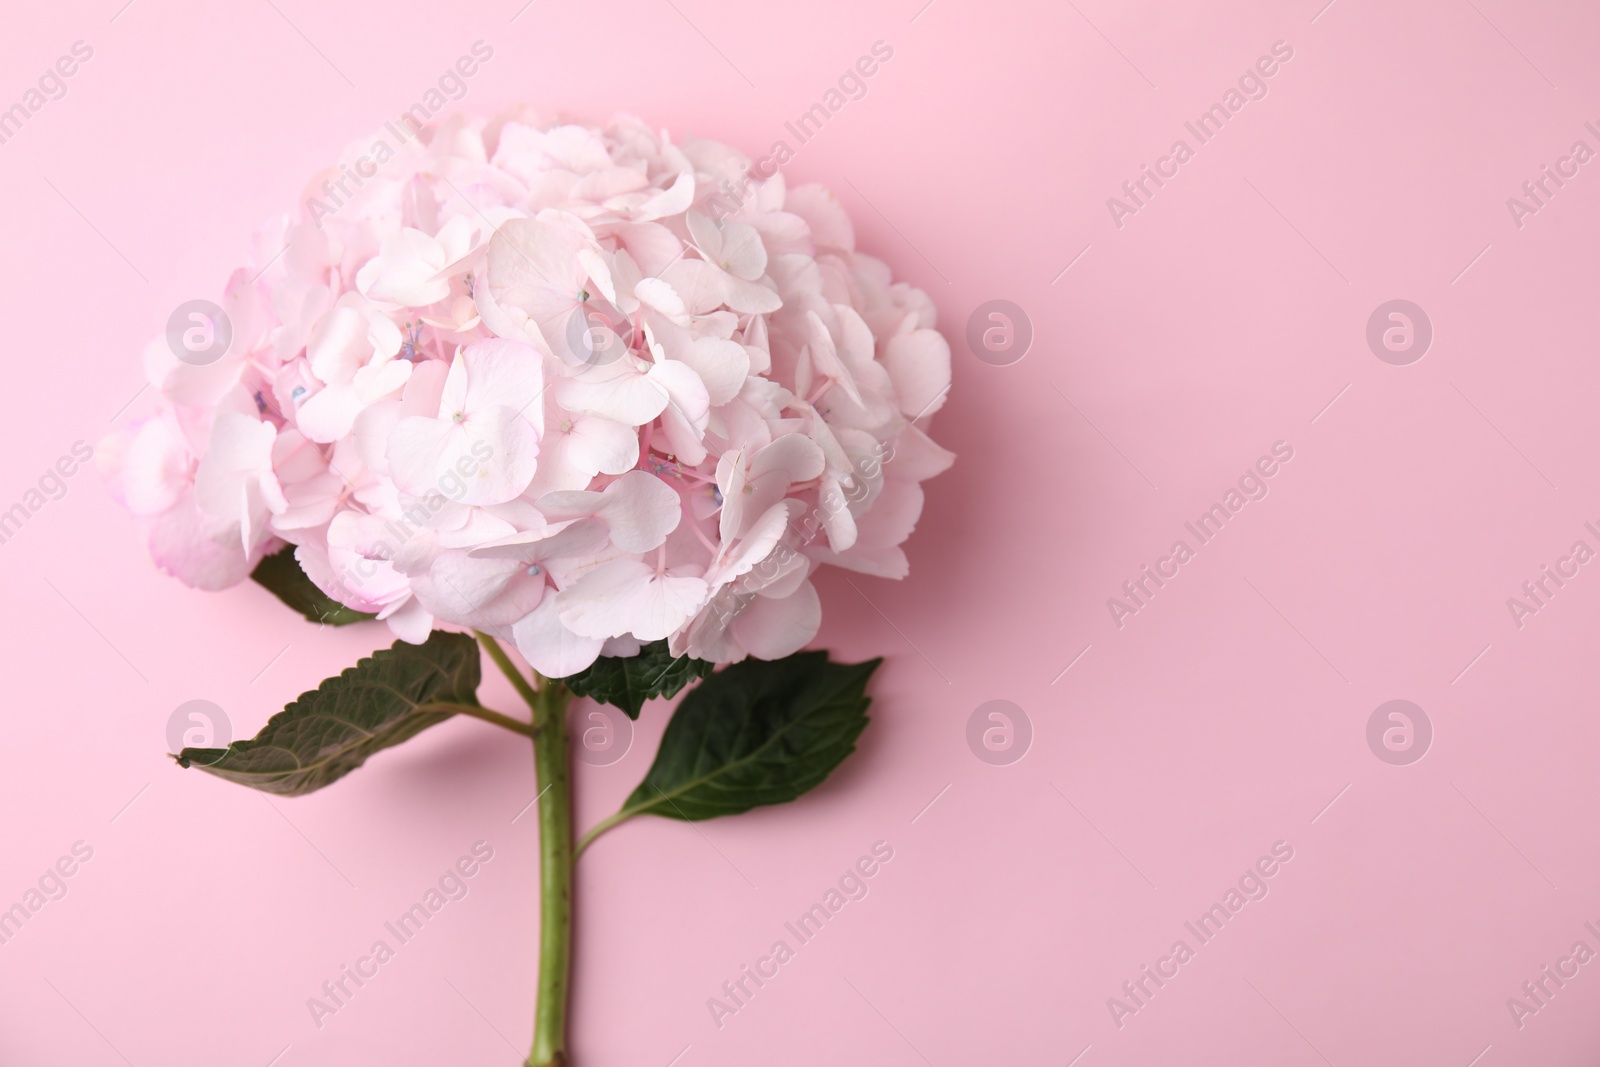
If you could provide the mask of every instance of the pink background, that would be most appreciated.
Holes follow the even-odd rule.
[[[694,826],[643,818],[606,836],[581,863],[573,1052],[582,1065],[856,1064],[1587,1064],[1599,1053],[1600,963],[1590,963],[1519,1030],[1505,1002],[1600,922],[1596,714],[1600,565],[1590,564],[1519,630],[1505,602],[1600,520],[1594,307],[1600,164],[1589,164],[1519,229],[1505,202],[1600,120],[1592,5],[1478,0],[1125,3],[815,2],[776,9],[728,0],[521,4],[237,3],[100,0],[31,6],[0,40],[0,97],[7,105],[80,38],[95,55],[0,153],[10,402],[0,435],[0,507],[10,506],[77,440],[98,441],[141,386],[137,351],[181,301],[215,295],[258,224],[343,147],[407,107],[478,38],[496,50],[460,106],[489,112],[517,99],[596,116],[626,108],[678,134],[713,135],[760,154],[880,38],[895,56],[786,169],[836,187],[857,220],[859,243],[935,296],[956,355],[954,395],[934,430],[961,458],[931,489],[906,583],[825,577],[822,645],[849,659],[886,654],[861,752],[799,804]],[[282,703],[390,638],[376,627],[316,631],[251,586],[206,596],[155,573],[131,524],[87,471],[0,549],[8,712],[0,762],[0,907],[82,839],[95,855],[0,954],[0,1063],[169,1066],[519,1063],[529,1038],[534,971],[536,834],[527,748],[476,721],[448,722],[315,797],[277,801],[174,767],[164,754],[167,717],[184,700],[214,700],[248,736]],[[434,922],[318,1030],[305,1002],[480,839],[496,857]],[[1105,603],[1278,440],[1295,450],[1270,487],[1119,630]],[[705,1005],[879,839],[894,861],[721,1030]],[[1120,1030],[1106,1005],[1278,840],[1295,858]],[[1294,58],[1134,216],[1115,226],[1105,203],[1281,39]],[[652,705],[622,762],[578,769],[581,825],[612,812],[646,769],[667,709]],[[1409,367],[1380,362],[1363,337],[1373,308],[1396,297],[1421,304],[1436,330],[1431,350]],[[995,297],[1022,305],[1037,335],[1020,363],[988,366],[964,346],[967,316]],[[1009,767],[980,763],[965,742],[968,716],[990,699],[1013,700],[1032,719],[1032,750]],[[1395,697],[1421,705],[1436,734],[1421,762],[1391,767],[1367,747],[1367,717]],[[488,681],[485,702],[514,707],[508,685]]]

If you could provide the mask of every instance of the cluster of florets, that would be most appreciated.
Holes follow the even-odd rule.
[[[234,273],[221,300],[229,333],[225,350],[202,362],[161,338],[145,358],[161,404],[100,449],[124,502],[146,521],[157,564],[191,585],[216,590],[244,580],[263,556],[290,543],[306,576],[336,601],[384,620],[401,639],[420,643],[439,622],[510,636],[536,670],[556,678],[662,638],[678,653],[718,662],[786,656],[813,639],[822,613],[809,575],[822,563],[891,578],[907,572],[902,546],[922,511],[922,482],[952,461],[917,425],[944,402],[951,359],[926,293],[891,279],[885,263],[855,251],[851,221],[826,188],[751,181],[745,156],[712,141],[676,144],[626,116],[602,126],[549,123],[520,112],[492,121],[454,119],[376,164],[356,146],[364,176],[352,184],[348,165],[312,180],[305,211],[267,228],[253,266]],[[321,191],[342,177],[336,210]]]

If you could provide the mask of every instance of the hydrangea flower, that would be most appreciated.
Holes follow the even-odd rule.
[[[721,663],[787,657],[814,638],[822,616],[811,575],[822,564],[895,579],[908,570],[901,546],[922,512],[922,483],[952,462],[920,425],[941,406],[950,382],[950,352],[926,293],[892,279],[885,263],[856,251],[851,221],[828,189],[751,179],[748,158],[714,141],[676,142],[626,115],[599,126],[543,121],[524,109],[491,121],[457,118],[408,142],[333,207],[320,174],[301,213],[275,220],[258,239],[256,266],[235,272],[222,299],[233,332],[228,350],[202,367],[178,360],[159,340],[145,354],[160,408],[114,435],[100,451],[122,501],[147,524],[151,552],[160,567],[193,586],[218,590],[245,579],[263,556],[290,544],[303,571],[328,597],[384,620],[401,640],[420,644],[439,623],[508,635],[542,675],[566,678],[600,657],[666,638],[673,653]]]

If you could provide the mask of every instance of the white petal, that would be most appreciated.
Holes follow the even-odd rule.
[[[442,458],[452,447],[452,439],[458,436],[458,428],[450,422],[430,417],[411,416],[400,420],[391,431],[386,454],[389,471],[397,487],[403,492],[416,496],[423,496],[436,486]]]
[[[332,310],[318,325],[307,346],[307,356],[313,372],[324,383],[345,383],[374,355],[368,335],[369,329],[366,316],[350,306],[341,306]]]
[[[348,384],[333,384],[323,388],[303,402],[295,414],[296,424],[309,440],[320,443],[332,443],[349,434],[357,418],[366,406],[363,402],[356,387]]]
[[[625,552],[642,553],[656,549],[677,526],[681,519],[681,499],[676,491],[659,478],[644,471],[631,471],[608,486],[602,495],[604,499],[595,514],[609,526],[612,543]]]
[[[474,559],[463,553],[451,551],[440,555],[426,573],[412,578],[411,585],[418,600],[433,614],[453,623],[481,628],[510,625],[536,607],[544,593],[544,575],[528,575],[526,566],[515,560]]]
[[[812,584],[807,580],[790,596],[780,599],[757,596],[735,618],[731,626],[733,636],[754,658],[766,660],[779,659],[797,652],[814,638],[820,626],[822,614],[820,600]]]
[[[804,507],[799,501],[790,499],[776,503],[751,525],[750,532],[742,538],[735,549],[727,554],[708,576],[714,590],[743,575],[771,555],[787,530],[790,519]]]
[[[576,634],[597,639],[603,639],[633,632],[635,622],[646,595],[646,587],[655,577],[654,567],[639,561],[625,559],[608,562],[592,570],[560,592],[556,598],[562,622]]]
[[[857,539],[857,525],[849,507],[849,503],[837,479],[830,474],[822,477],[819,486],[819,506],[823,513],[823,524],[826,531],[831,549],[836,552],[844,552],[853,547]]]
[[[537,349],[514,341],[495,339],[475,342],[461,351],[459,361],[465,367],[466,385],[462,401],[464,414],[470,414],[491,406],[503,406],[522,413],[532,422],[542,408],[534,403],[543,393],[543,357]],[[441,416],[453,414],[441,411]]]
[[[599,415],[585,415],[574,421],[570,433],[564,434],[567,460],[590,477],[602,473],[612,475],[623,474],[633,468],[638,461],[640,445],[636,431],[632,428]]]
[[[767,253],[759,233],[749,225],[727,220],[722,227],[722,249],[717,264],[737,277],[752,282],[762,277],[766,270]]]
[[[668,393],[630,365],[630,360],[624,359],[557,382],[554,387],[555,402],[569,412],[593,412],[628,426],[640,426],[652,421],[667,407]]]
[[[677,632],[699,609],[706,599],[709,587],[702,578],[691,576],[676,576],[669,574],[654,579],[648,584],[638,606],[638,614],[629,632],[642,641],[662,640]]]
[[[547,595],[535,610],[513,625],[512,635],[520,653],[536,671],[548,678],[564,678],[588,668],[600,654],[605,640],[578,636],[562,623],[557,610],[557,597]]]
[[[647,221],[682,214],[693,202],[695,190],[695,182],[693,174],[686,170],[678,175],[671,187],[635,208],[631,214],[635,221]]]
[[[889,339],[883,361],[889,373],[901,411],[906,417],[915,419],[933,413],[942,407],[951,383],[951,356],[949,344],[941,334],[931,329],[921,329]]]
[[[738,396],[750,371],[749,353],[744,346],[736,342],[713,337],[701,337],[683,348],[675,357],[695,371],[707,391],[710,405],[714,407],[727,403]]]
[[[400,609],[388,615],[385,619],[391,631],[397,638],[412,644],[423,644],[433,629],[433,616],[413,597],[406,600]]]

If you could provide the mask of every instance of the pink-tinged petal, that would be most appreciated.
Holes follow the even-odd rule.
[[[828,328],[815,311],[808,311],[806,315],[808,326],[809,351],[816,374],[840,386],[856,405],[862,405],[863,399],[852,373],[840,357]]]
[[[191,497],[187,496],[153,521],[149,532],[148,545],[152,558],[159,568],[194,588],[211,591],[224,589],[244,581],[259,560],[261,553],[247,554],[242,550],[238,524],[219,525],[199,511]]]
[[[543,349],[548,347],[538,324],[527,311],[508,300],[503,301],[486,279],[486,265],[474,278],[472,301],[483,326],[496,336]]]
[[[951,381],[951,356],[948,341],[934,329],[921,329],[889,339],[883,361],[892,382],[901,412],[907,417],[914,419],[934,413],[943,406]]]
[[[588,369],[573,377],[560,380],[553,387],[555,403],[569,412],[597,414],[628,426],[640,426],[652,421],[667,407],[668,393],[630,365],[630,359],[625,358],[604,366]]]
[[[723,304],[725,297],[723,281],[725,273],[706,261],[694,259],[680,259],[661,273],[659,280],[667,284],[679,296],[689,314],[702,315],[714,311]],[[649,303],[644,292],[639,292],[640,299]]]
[[[924,491],[918,483],[887,479],[872,506],[859,520],[861,545],[871,548],[902,544],[914,530],[924,505]]]
[[[449,294],[449,283],[434,277],[450,261],[445,249],[434,237],[415,229],[404,227],[384,239],[379,255],[362,267],[355,279],[357,288],[366,296],[381,303],[401,307],[422,307],[439,301]]]
[[[818,563],[836,566],[846,570],[881,578],[897,580],[905,578],[909,572],[909,562],[902,548],[895,546],[876,548],[867,548],[858,543],[847,553],[836,553],[814,545],[806,548],[806,554]]]
[[[665,639],[684,625],[704,603],[707,593],[707,582],[695,576],[658,575],[650,565],[632,560],[616,560],[594,569],[556,596],[562,622],[578,634],[601,639],[631,634],[644,642]]]
[[[809,481],[822,475],[825,465],[825,458],[820,447],[804,434],[792,433],[777,437],[768,445],[757,452],[751,462],[749,475],[752,482],[765,482],[769,479],[782,479],[785,486]]]
[[[802,553],[780,547],[759,563],[733,587],[743,593],[757,593],[762,596],[781,599],[788,596],[807,580],[813,568],[811,559]]]
[[[747,218],[749,224],[760,233],[769,256],[797,254],[810,254],[813,250],[811,230],[803,218],[796,214],[782,211],[773,211]]]
[[[391,361],[365,367],[356,372],[352,384],[364,407],[403,389],[414,369],[413,364],[403,361]]]
[[[332,443],[349,434],[361,412],[367,407],[354,385],[338,384],[326,386],[302,402],[296,413],[296,422],[306,437],[319,443]]]
[[[687,171],[680,173],[669,188],[645,201],[629,213],[634,220],[641,222],[678,215],[687,210],[694,200],[695,182],[693,174]]]
[[[804,508],[800,501],[789,499],[773,505],[752,524],[749,532],[721,560],[708,575],[712,588],[716,589],[741,577],[769,556],[787,531],[789,523]]]
[[[584,637],[574,633],[561,622],[557,607],[557,597],[547,595],[535,610],[514,624],[511,632],[519,652],[536,671],[548,678],[564,678],[588,668],[598,657],[605,642],[601,639]]]
[[[822,613],[820,600],[811,582],[805,581],[787,598],[754,597],[734,619],[731,628],[734,639],[755,658],[766,660],[780,659],[797,652],[814,639],[820,627]]]
[[[674,656],[686,655],[716,663],[733,663],[744,659],[747,654],[732,637],[731,625],[737,611],[743,607],[743,601],[731,590],[725,588],[713,596],[690,623],[673,635],[668,646]]]
[[[567,315],[582,302],[588,276],[578,258],[580,250],[593,247],[592,239],[586,238],[577,221],[546,212],[536,219],[514,219],[502,224],[488,245],[485,282],[499,308],[516,307],[537,325],[547,348],[563,344],[561,327]]]
[[[529,347],[505,340],[480,341],[463,350],[454,361],[444,384],[438,420],[415,416],[400,420],[391,433],[386,459],[395,484],[405,493],[422,497],[439,492],[464,505],[500,505],[520,495],[531,482],[537,467],[538,431],[534,419],[542,421],[542,405],[538,403],[542,379],[539,354]],[[497,402],[501,398],[521,405],[515,408]]]
[[[775,290],[759,283],[745,280],[728,273],[721,273],[722,302],[729,308],[742,314],[771,314],[783,307],[783,300]]]
[[[579,470],[592,477],[597,474],[619,475],[631,470],[638,459],[640,445],[635,429],[597,415],[586,415],[573,421],[570,431],[562,435],[565,444],[567,461]]]
[[[633,632],[645,595],[646,587],[655,577],[654,567],[640,561],[623,559],[602,564],[559,592],[556,598],[562,624],[577,634],[595,639],[603,639]]]
[[[308,343],[307,354],[312,371],[318,379],[326,383],[347,383],[359,368],[371,358],[373,351],[368,335],[368,318],[354,308],[340,305],[324,317]]]
[[[761,278],[766,273],[767,253],[760,234],[751,226],[735,221],[726,221],[722,227],[722,249],[716,260],[716,264],[738,278],[752,282]]]
[[[388,469],[397,487],[403,492],[416,496],[423,496],[437,487],[438,471],[448,466],[447,455],[452,455],[459,434],[457,425],[435,418],[412,416],[400,420],[392,430],[386,452]]]
[[[915,425],[907,425],[895,439],[885,453],[884,463],[887,470],[890,464],[897,480],[920,482],[944,472],[954,463],[955,455],[937,444]]]
[[[858,536],[856,544],[847,552],[834,552],[816,545],[808,546],[806,554],[817,561],[880,577],[901,579],[909,572],[909,563],[901,546],[914,527],[923,507],[923,492],[919,484],[885,480],[882,490],[869,511],[858,518]]]
[[[655,222],[614,224],[606,231],[617,240],[636,265],[639,276],[655,277],[683,254],[683,243],[667,227]]]
[[[418,415],[435,416],[441,409],[442,399],[450,369],[442,360],[429,360],[418,364],[413,364],[413,371],[404,388],[401,399],[404,415]]]
[[[272,447],[277,431],[273,425],[236,412],[224,412],[214,421],[210,443],[196,470],[195,499],[201,510],[221,520],[243,521],[244,509],[254,503],[283,504],[282,495],[272,471]],[[253,500],[248,496],[253,487],[270,485],[263,495]]]
[[[609,166],[602,170],[586,175],[573,185],[568,194],[574,199],[590,201],[605,201],[650,187],[647,175],[633,169],[615,166]]]
[[[819,249],[850,251],[856,246],[852,223],[837,197],[832,191],[819,184],[805,184],[789,190],[783,206],[785,210],[803,218],[810,227],[812,239]]]
[[[397,638],[411,644],[421,644],[426,641],[433,628],[433,617],[416,598],[412,597],[404,601],[401,607],[387,615],[383,619]]]
[[[640,279],[633,288],[633,296],[644,305],[658,312],[669,320],[680,325],[689,325],[690,319],[685,300],[668,282],[656,277]]]
[[[505,503],[519,496],[531,482],[537,466],[538,438],[533,426],[517,412],[507,407],[498,407],[476,414],[459,428],[450,456],[449,469],[466,481],[466,490],[454,499],[463,504],[483,506]],[[441,468],[436,484],[450,496],[446,472]]]
[[[824,528],[828,537],[830,548],[836,552],[845,552],[855,545],[858,535],[857,525],[839,481],[830,474],[822,477],[819,483],[819,507],[822,512]]]
[[[613,544],[620,550],[633,554],[649,552],[660,546],[681,521],[681,499],[677,491],[655,476],[644,471],[632,471],[615,481],[602,492],[577,491],[552,493],[539,498],[538,507],[552,521],[570,520],[592,516],[605,524]]]
[[[159,417],[142,420],[130,428],[108,436],[95,450],[96,465],[108,478],[115,494],[133,514],[143,516],[156,515],[172,507],[191,485],[194,462],[183,434],[177,425],[168,419]]]
[[[609,657],[628,658],[638,655],[642,648],[642,643],[631,635],[627,635],[622,637],[606,639],[602,649],[602,654]]]
[[[705,260],[724,270],[730,269],[724,259],[729,245],[733,227],[737,226],[754,236],[754,232],[749,227],[728,221],[716,221],[699,211],[688,211],[683,218],[691,238]],[[763,249],[761,259],[763,269],[765,264],[765,254]],[[761,276],[759,271],[753,278]],[[734,243],[744,243],[735,239]],[[759,245],[759,236],[755,238]]]
[[[708,593],[707,583],[700,577],[668,574],[651,579],[638,602],[636,619],[629,632],[641,641],[663,640],[676,632],[698,611],[705,601]]]
[[[753,516],[762,513],[748,508],[748,503],[752,495],[748,490],[748,474],[746,450],[742,449],[736,453],[725,453],[719,460],[717,470],[717,486],[722,498],[722,504],[719,519],[719,539],[723,545],[731,544],[742,532],[747,513]]]
[[[426,574],[411,578],[414,595],[435,616],[455,624],[480,628],[509,626],[535,608],[543,596],[545,580],[543,573],[529,574],[526,566],[515,560],[475,559],[459,552],[448,552],[438,556]]]
[[[709,395],[704,384],[688,365],[674,360],[664,360],[651,367],[647,374],[649,380],[667,394],[669,401],[663,412],[663,428],[677,458],[688,466],[697,466],[705,460],[707,453],[702,443],[710,411]]]
[[[824,471],[825,461],[821,448],[804,434],[785,434],[758,450],[745,468],[741,457],[748,454],[748,449],[737,458],[725,453],[719,462],[718,483],[725,500],[720,524],[722,541],[727,544],[745,532],[747,523],[762,515],[789,492],[790,485],[816,479]]]
[[[553,558],[591,556],[604,549],[610,537],[604,524],[594,519],[579,519],[555,523],[537,529],[515,533],[479,545],[470,550],[470,555],[477,558],[515,559],[529,565]]]
[[[536,404],[544,389],[542,353],[532,347],[513,341],[496,339],[475,342],[462,350],[458,362],[463,366],[465,375],[465,394],[462,398],[462,413],[469,414],[493,406],[504,406],[523,413],[531,423],[539,418],[543,408]],[[442,410],[440,415],[447,418],[456,413]]]
[[[727,403],[738,396],[750,371],[750,357],[744,346],[736,342],[713,337],[700,337],[681,349],[674,358],[693,369],[705,387],[710,405],[714,407]]]
[[[593,248],[581,248],[578,253],[578,261],[589,279],[600,293],[608,301],[615,303],[617,290],[612,277],[610,266],[605,255],[601,250]]]
[[[625,552],[643,553],[655,550],[678,525],[681,519],[681,499],[677,491],[660,479],[644,471],[631,471],[607,487],[595,515],[608,526],[613,545]]]

